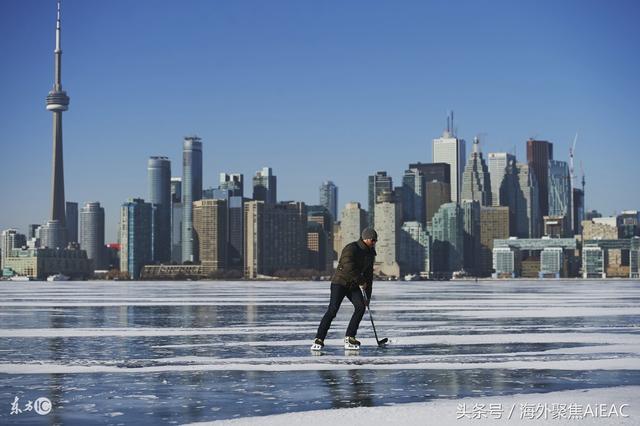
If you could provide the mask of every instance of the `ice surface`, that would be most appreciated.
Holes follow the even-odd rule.
[[[578,402],[582,396],[631,398],[640,384],[640,281],[613,281],[550,280],[544,281],[377,282],[371,304],[379,336],[391,339],[387,348],[378,348],[366,314],[358,335],[364,346],[356,356],[342,350],[342,337],[353,308],[346,299],[333,324],[322,356],[313,356],[308,350],[328,301],[329,282],[0,282],[0,408],[0,424],[85,424],[89,423],[162,424],[195,422],[264,416],[261,421],[308,423],[316,417],[335,422],[345,412],[334,408],[353,408],[368,424],[406,412],[403,421],[439,413],[455,415],[456,403],[465,397],[475,401],[535,401],[541,392]],[[32,401],[44,395],[52,401],[53,410],[46,417],[31,413],[10,416],[13,398]],[[603,389],[627,385],[627,390],[618,395],[619,388]],[[311,410],[323,410],[320,417]],[[636,410],[635,424],[640,423]]]

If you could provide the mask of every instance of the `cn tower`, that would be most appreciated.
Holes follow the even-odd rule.
[[[57,221],[57,225],[61,228],[65,228],[65,203],[64,180],[63,157],[62,120],[62,112],[68,110],[69,98],[66,92],[62,89],[61,76],[61,60],[62,56],[61,41],[61,1],[57,0],[57,7],[56,38],[56,46],[54,51],[55,65],[54,84],[53,88],[49,93],[46,99],[46,109],[53,113],[53,153],[52,176],[52,200],[51,221]],[[61,245],[65,244],[62,240]]]

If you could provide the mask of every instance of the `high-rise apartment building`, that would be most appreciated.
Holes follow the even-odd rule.
[[[182,263],[182,222],[183,218],[182,197],[182,177],[172,177],[171,180],[171,258],[172,263]]]
[[[183,213],[182,226],[182,262],[190,261],[194,261],[193,217],[193,202],[200,200],[202,197],[202,143],[200,138],[196,136],[184,138],[183,149],[183,168],[182,191],[182,209]]]
[[[337,261],[340,255],[342,250],[346,244],[343,242],[342,229],[341,222],[334,222],[333,233],[334,238],[333,241],[334,261],[332,266],[335,267],[337,266]],[[366,216],[365,219],[366,221]]]
[[[432,219],[431,233],[433,242],[432,253],[433,260],[432,265],[434,272],[443,273],[451,273],[462,269],[463,265],[464,245],[464,229],[463,212],[460,206],[456,203],[446,203],[441,206]]]
[[[154,219],[152,258],[154,262],[161,263],[168,262],[171,258],[171,204],[172,200],[171,189],[171,163],[168,157],[158,156],[153,156],[148,159],[147,175],[148,177],[148,202],[156,206],[156,213]]]
[[[384,192],[393,192],[393,186],[392,177],[387,175],[387,171],[378,171],[375,175],[368,176],[368,218],[369,226],[373,227],[375,223],[375,205],[379,196]]]
[[[500,152],[496,153],[488,153],[488,170],[490,175],[491,189],[491,198],[492,206],[498,206],[507,205],[501,196],[501,190],[508,166],[515,164],[515,156],[512,154],[504,152]]]
[[[426,228],[422,223],[415,221],[409,221],[402,224],[400,237],[399,256],[401,268],[403,274],[428,274],[431,270],[431,238],[427,232]]]
[[[99,271],[105,267],[105,254],[104,250],[105,240],[105,217],[104,208],[100,206],[100,202],[88,202],[81,208],[79,216],[80,222],[79,242],[82,249],[86,251],[88,259],[92,260],[94,269]]]
[[[228,240],[227,225],[227,217],[228,209],[226,200],[203,199],[193,203],[194,248],[195,248],[194,258],[202,265],[206,273],[225,270],[226,266]]]
[[[521,254],[520,250],[516,248],[505,246],[501,247],[494,247],[493,252],[493,271],[494,269],[493,278],[513,278],[521,276],[522,271]]]
[[[597,245],[595,244],[588,244],[583,247],[582,254],[582,268],[583,278],[606,278],[606,272],[605,268],[606,260],[606,251]]]
[[[331,265],[328,262],[327,252],[332,251],[329,241],[328,235],[323,226],[315,222],[307,222],[307,239],[308,259],[307,268],[322,272],[328,271]]]
[[[273,174],[273,170],[269,167],[265,167],[261,170],[257,171],[255,176],[253,178],[253,199],[257,201],[263,201],[268,204],[277,204],[277,177]]]
[[[470,200],[479,202],[481,206],[491,206],[491,186],[488,168],[484,160],[479,147],[479,138],[475,137],[473,144],[473,151],[466,165],[462,176],[461,201]]]
[[[245,219],[245,239],[244,255],[245,277],[254,278],[260,275],[272,275],[284,271],[305,268],[307,263],[307,217],[305,204],[300,202],[269,204],[262,201],[252,200],[244,203]]]
[[[310,231],[314,239],[317,235],[318,241],[317,249],[322,251],[318,253],[317,261],[321,263],[316,267],[312,268],[322,271],[332,271],[334,257],[333,244],[333,234],[334,220],[332,214],[322,205],[315,206],[306,206],[307,214],[307,236]],[[322,232],[318,232],[318,228],[310,226],[313,223],[320,225]],[[316,246],[312,247],[315,251]]]
[[[636,279],[640,278],[640,237],[633,237],[630,242],[629,259],[629,278]]]
[[[444,131],[442,136],[433,140],[432,157],[434,163],[444,163],[449,164],[450,168],[451,188],[451,197],[454,202],[460,203],[462,175],[466,162],[466,144],[464,140],[459,138],[455,135],[455,131],[452,125]]]
[[[628,210],[626,211],[622,211],[617,217],[616,221],[619,234],[619,238],[626,239],[635,237],[640,235],[640,212],[636,210]]]
[[[326,181],[321,184],[319,191],[319,197],[320,205],[324,206],[329,212],[332,216],[334,221],[338,221],[338,214],[337,210],[338,202],[338,187],[331,181]]]
[[[539,210],[541,216],[549,215],[549,185],[548,181],[549,171],[549,161],[553,159],[553,144],[547,141],[529,139],[526,144],[527,156],[527,162],[535,175],[538,186],[539,198],[538,196]]]
[[[246,199],[240,196],[232,196],[228,198],[228,211],[227,215],[228,221],[227,227],[228,235],[227,258],[227,268],[239,271],[243,271],[244,259],[244,203]]]
[[[540,272],[539,274],[540,278],[559,278],[565,275],[564,268],[564,257],[563,248],[559,247],[546,247],[541,251],[540,258]]]
[[[378,240],[375,248],[377,253],[374,266],[374,271],[380,274],[392,277],[400,277],[401,272],[400,269],[398,252],[400,243],[400,236],[402,220],[402,207],[401,203],[397,201],[393,192],[387,191],[383,191],[378,197],[375,207],[375,222],[374,226],[378,235]]]
[[[480,247],[478,267],[478,276],[491,276],[492,272],[494,239],[509,239],[509,208],[505,206],[491,207],[481,207],[480,212]]]
[[[0,269],[5,267],[5,260],[7,257],[11,257],[11,253],[13,249],[18,249],[26,245],[26,237],[24,234],[20,234],[16,229],[10,229],[2,231],[0,244],[1,258],[2,261],[0,265]]]
[[[120,215],[120,241],[121,245],[120,258],[120,270],[124,272],[128,272],[132,279],[139,279],[143,266],[152,262],[152,234],[153,206],[142,199],[131,199],[122,205]]]
[[[63,221],[55,220],[48,220],[40,229],[41,242],[40,244],[42,248],[62,249],[66,248],[67,231]]]
[[[27,239],[39,238],[39,228],[42,226],[39,224],[29,224],[28,226]]]
[[[362,231],[368,224],[366,211],[362,209],[360,203],[356,202],[348,202],[342,211],[341,216],[340,228],[341,232],[342,244],[339,248],[338,253],[342,250],[343,247],[350,243],[359,239]]]
[[[66,201],[65,206],[65,220],[67,236],[67,243],[79,243],[78,234],[79,219],[78,212],[78,203]]]

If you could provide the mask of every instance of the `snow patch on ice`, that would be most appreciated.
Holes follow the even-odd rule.
[[[320,426],[346,424],[357,426],[394,425],[415,426],[429,424],[429,419],[437,419],[436,424],[440,426],[524,424],[567,425],[603,425],[608,424],[637,425],[640,418],[640,386],[620,387],[569,391],[489,397],[473,397],[461,399],[440,399],[422,403],[414,403],[375,407],[364,407],[309,411],[211,422],[190,423],[191,426],[215,425],[229,425],[274,426],[291,425]],[[573,404],[594,407],[599,404],[615,405],[618,416],[604,417],[588,417],[581,419],[543,419],[531,420],[525,417],[521,418],[523,404],[536,406],[542,404],[550,407],[554,404]],[[499,419],[491,417],[476,419],[466,417],[458,418],[462,412],[462,403],[468,412],[477,404],[485,407],[500,404],[503,413]],[[515,407],[510,420],[506,420],[512,407]],[[619,409],[622,404],[626,404],[622,409],[620,415]]]

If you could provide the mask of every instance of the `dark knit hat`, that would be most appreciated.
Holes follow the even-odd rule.
[[[372,228],[368,227],[363,230],[361,234],[361,238],[364,240],[370,239],[373,240],[377,240],[378,236],[377,237],[377,232]]]

